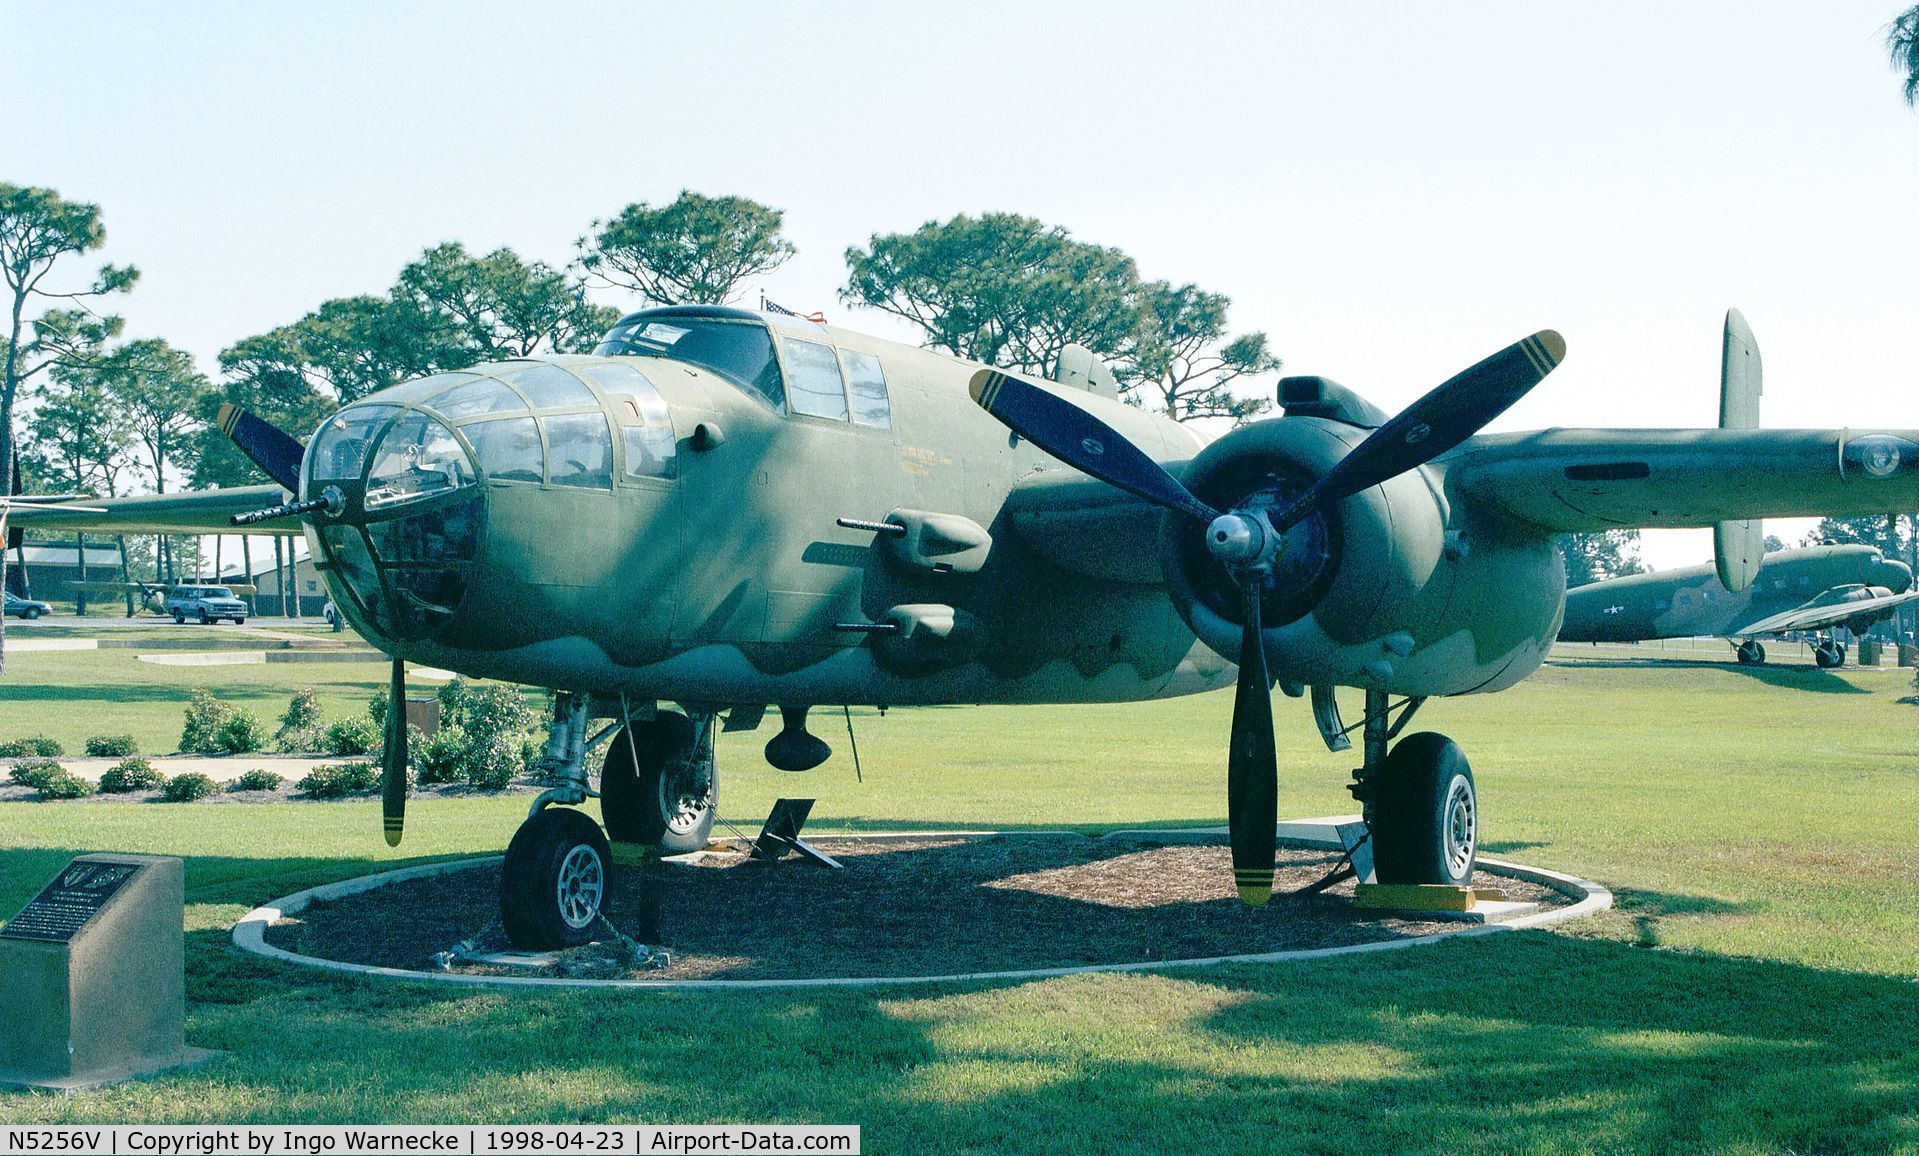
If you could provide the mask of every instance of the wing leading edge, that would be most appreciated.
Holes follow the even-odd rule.
[[[73,505],[87,509],[63,509],[58,505],[14,508],[9,517],[8,526],[28,530],[128,533],[288,534],[300,532],[298,520],[286,519],[243,529],[232,526],[231,517],[286,502],[286,493],[276,484],[118,498],[77,500]]]

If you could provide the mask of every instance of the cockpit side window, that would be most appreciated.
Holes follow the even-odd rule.
[[[890,402],[881,362],[877,357],[867,353],[842,349],[840,353],[851,400],[853,423],[860,425],[884,429],[890,427]]]
[[[838,362],[833,349],[828,345],[783,336],[780,343],[789,379],[789,403],[794,413],[844,421],[848,415],[846,396]]]
[[[741,319],[686,316],[659,318],[640,314],[614,327],[594,351],[601,356],[635,355],[668,358],[709,370],[778,410],[785,411],[785,389],[769,332],[762,322]]]

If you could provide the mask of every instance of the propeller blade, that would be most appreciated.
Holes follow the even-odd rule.
[[[1177,510],[1208,524],[1220,514],[1199,500],[1160,465],[1091,413],[1025,380],[991,369],[976,371],[969,383],[969,392],[977,404],[1021,436],[1059,460],[1105,482],[1168,509]]]
[[[1260,571],[1242,573],[1243,632],[1228,765],[1229,832],[1235,881],[1240,899],[1249,906],[1263,905],[1271,895],[1276,857],[1277,767],[1271,696],[1262,637]]]
[[[389,700],[386,719],[386,739],[383,752],[382,799],[383,823],[386,842],[391,847],[397,847],[402,839],[407,791],[407,724],[405,714],[406,692],[403,660],[395,658],[392,663]]]
[[[305,448],[297,441],[276,427],[245,410],[231,404],[221,404],[214,423],[235,442],[245,455],[257,465],[275,482],[290,492],[298,494],[300,468]]]
[[[1454,448],[1509,408],[1548,375],[1563,359],[1567,347],[1557,331],[1543,330],[1494,354],[1441,384],[1374,431],[1272,522],[1281,533],[1315,511],[1421,465]]]

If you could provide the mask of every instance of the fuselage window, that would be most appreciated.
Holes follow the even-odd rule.
[[[852,419],[855,424],[879,428],[890,428],[890,404],[881,363],[878,358],[870,354],[849,350],[841,350],[840,354],[851,399]]]
[[[531,417],[483,421],[461,427],[461,431],[473,446],[481,468],[488,480],[503,480],[541,482],[544,476],[543,457],[539,433]]]
[[[604,414],[590,413],[551,416],[540,419],[545,429],[548,451],[548,480],[551,485],[603,489],[611,489],[611,439]]]
[[[674,478],[677,473],[677,444],[667,404],[649,378],[627,363],[601,363],[581,366],[580,373],[594,382],[607,396],[620,429],[625,453],[625,475],[630,478]]]
[[[781,344],[787,367],[789,404],[794,413],[844,421],[848,415],[845,387],[833,348],[823,344],[791,338],[781,338]]]
[[[641,315],[623,322],[610,331],[594,352],[602,356],[636,355],[668,358],[709,370],[777,409],[785,410],[785,393],[771,338],[764,324],[756,321],[682,316],[651,318]]]

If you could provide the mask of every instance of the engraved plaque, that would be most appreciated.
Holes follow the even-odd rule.
[[[0,930],[0,937],[58,942],[69,942],[123,885],[140,870],[140,865],[129,863],[109,863],[76,859]]]

